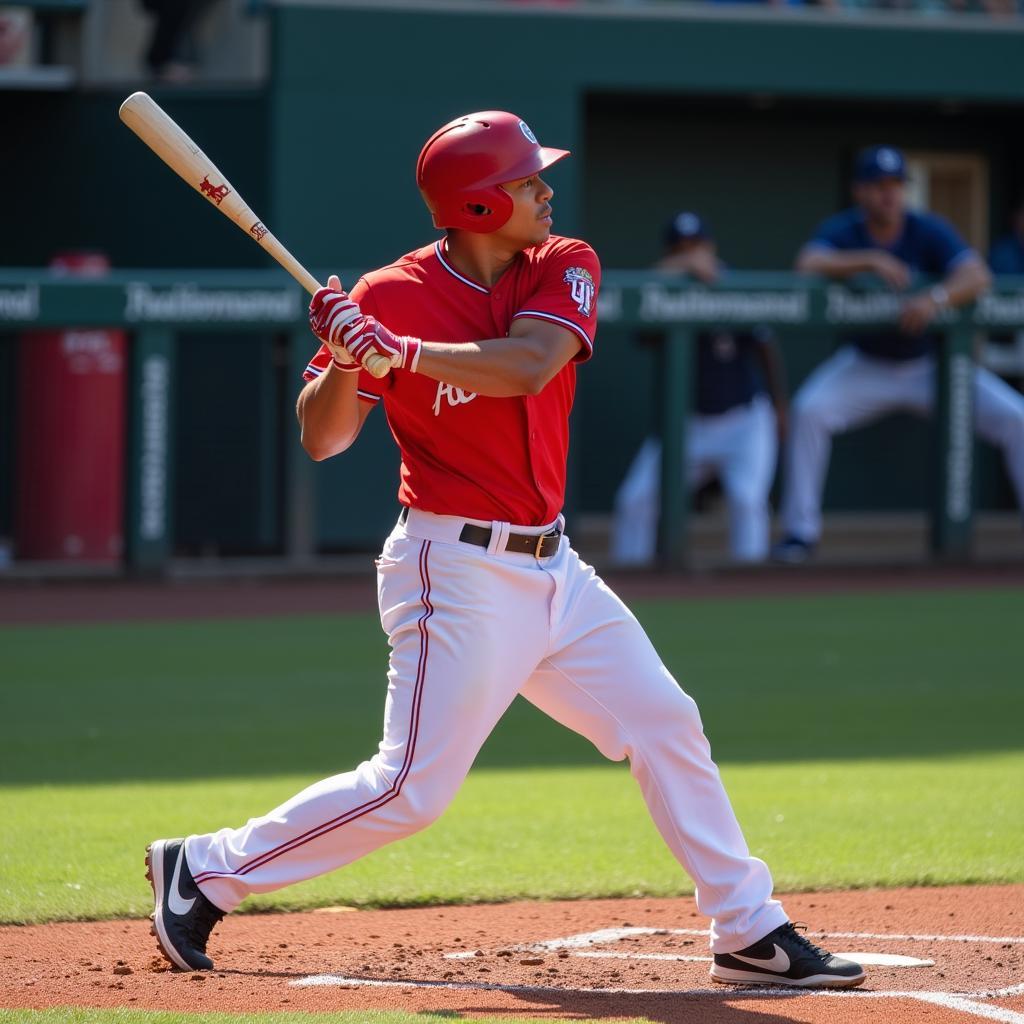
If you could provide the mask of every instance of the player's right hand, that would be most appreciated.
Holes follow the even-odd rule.
[[[343,330],[349,324],[363,316],[361,309],[341,286],[340,278],[332,274],[328,280],[328,285],[317,290],[312,297],[309,308],[309,320],[312,331],[330,350],[335,364],[340,370],[353,371],[360,369],[360,363],[352,357],[343,344]]]
[[[872,269],[891,289],[899,291],[904,291],[909,287],[911,279],[911,271],[907,264],[891,254],[883,250],[875,250],[872,259]]]

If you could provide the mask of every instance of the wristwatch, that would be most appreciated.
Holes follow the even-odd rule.
[[[946,309],[950,304],[950,298],[947,289],[941,284],[936,284],[928,292],[929,296],[939,309]]]

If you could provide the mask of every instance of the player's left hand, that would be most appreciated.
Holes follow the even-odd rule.
[[[921,293],[911,297],[904,302],[900,315],[899,323],[903,331],[912,334],[920,334],[928,327],[935,318],[939,311],[938,303],[927,293]]]
[[[312,331],[330,350],[335,364],[339,369],[351,372],[360,368],[360,363],[343,347],[342,332],[346,325],[363,316],[361,310],[342,287],[338,275],[330,275],[327,286],[315,291],[309,306],[309,320]]]

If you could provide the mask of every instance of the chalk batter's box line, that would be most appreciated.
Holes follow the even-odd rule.
[[[338,975],[316,975],[289,982],[294,987],[386,988],[464,991],[496,991],[514,994],[532,994],[563,997],[567,995],[630,995],[671,996],[689,999],[729,999],[802,998],[871,999],[912,999],[1008,1024],[1024,1024],[1024,1013],[974,1001],[980,999],[995,999],[1024,994],[1024,983],[1002,989],[962,993],[918,991],[902,991],[816,990],[768,987],[689,989],[605,988],[572,988],[532,985],[514,985],[484,982],[465,982],[356,978]]]
[[[1023,983],[1002,989],[960,993],[887,991],[877,992],[764,988],[738,989],[732,991],[731,996],[819,996],[863,998],[900,998],[913,999],[955,1011],[1007,1024],[1024,1024],[1024,1014],[1007,1008],[980,1003],[974,1000],[1004,998],[1024,993]],[[576,950],[576,956],[593,956],[597,954],[584,952],[586,948],[618,941],[631,936],[671,935],[708,936],[709,929],[672,929],[624,926],[593,931],[536,943],[520,944],[505,948],[517,952],[551,952],[557,950]],[[506,986],[484,983],[426,983],[433,987],[438,985],[463,989],[484,989],[515,992],[599,994],[674,995],[699,998],[724,995],[719,989],[675,990],[647,989],[562,989],[539,986]],[[876,941],[935,942],[1013,945],[1024,944],[1024,937],[903,933],[811,932],[815,938],[869,939]],[[676,954],[643,954],[615,953],[608,951],[604,956],[626,959],[668,959],[706,962],[711,958]],[[467,959],[475,956],[475,951],[458,951],[445,954],[446,959]]]
[[[578,949],[620,941],[625,938],[635,936],[683,935],[690,936],[706,936],[710,934],[708,929],[673,929],[625,926],[618,928],[609,928],[533,943],[517,944],[506,948],[514,952],[547,952],[562,949]],[[806,933],[814,938],[843,939],[866,939],[878,941],[895,941],[1006,944],[1024,945],[1024,936],[999,936],[877,933],[831,931],[825,932],[817,931]],[[474,957],[476,951],[455,951],[444,955],[448,959],[465,959]]]

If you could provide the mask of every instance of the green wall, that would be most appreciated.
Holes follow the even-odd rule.
[[[912,150],[978,153],[987,156],[993,174],[990,219],[997,231],[1003,228],[1006,208],[1024,185],[1024,143],[1018,130],[1021,106],[954,107],[938,102],[839,103],[777,97],[771,101],[740,96],[708,98],[594,94],[587,100],[585,146],[588,158],[583,197],[585,231],[609,267],[648,267],[659,255],[663,227],[674,210],[694,206],[710,219],[727,263],[745,269],[789,269],[796,251],[821,219],[850,202],[847,178],[855,153],[863,146],[884,141]]]
[[[608,267],[645,267],[656,257],[663,221],[679,205],[699,206],[716,225],[725,258],[739,268],[785,267],[816,220],[845,201],[844,175],[856,146],[883,138],[908,147],[982,151],[992,160],[992,223],[1024,182],[1024,149],[1018,123],[1024,96],[1024,32],[1003,22],[994,29],[878,28],[827,15],[801,22],[769,12],[694,7],[593,12],[525,6],[454,12],[393,10],[385,1],[334,8],[292,2],[272,4],[272,79],[265,90],[152,89],[292,251],[315,271],[382,264],[435,236],[412,177],[421,141],[443,121],[467,110],[501,106],[521,113],[546,143],[573,149],[573,158],[552,168],[557,231],[589,238]],[[116,118],[125,90],[0,91],[4,144],[0,182],[6,200],[0,265],[43,265],[60,248],[100,247],[121,267],[262,267],[270,261],[168,170]],[[182,347],[176,470],[186,485],[176,510],[179,550],[271,550],[281,537],[281,449],[262,462],[244,439],[292,431],[290,407],[299,384],[290,368],[256,369],[237,352],[280,353],[273,337],[191,339]],[[605,328],[596,359],[581,371],[573,450],[578,508],[604,511],[633,450],[652,422],[648,390],[655,371],[653,355]],[[395,489],[395,450],[379,411],[355,452],[315,468],[322,543],[332,549],[373,542],[388,530]],[[919,423],[896,420],[839,440],[827,497],[830,507],[920,507],[923,502],[926,429]],[[832,340],[791,334],[782,339],[794,385],[829,350]],[[1006,506],[1010,492],[993,456],[985,454],[979,476],[983,503]],[[0,476],[11,481],[11,402],[0,419]],[[0,346],[0,395],[11,386],[14,362],[11,345]],[[11,497],[0,479],[0,534]],[[343,501],[357,537],[342,527],[337,511]],[[628,356],[633,378],[623,387],[620,357]]]
[[[83,248],[105,250],[116,267],[262,267],[270,261],[225,218],[212,214],[207,203],[158,160],[119,120],[116,112],[128,89],[91,91],[27,92],[0,89],[0,123],[4,124],[0,192],[5,198],[0,266],[45,266],[57,250]],[[266,209],[268,198],[266,100],[261,92],[166,90],[154,87],[151,94],[190,133],[258,212]]]
[[[858,146],[884,140],[908,147],[981,151],[993,166],[992,222],[999,226],[1004,206],[1024,180],[1024,151],[1017,125],[1024,96],[1023,32],[1004,25],[993,31],[870,27],[837,16],[803,23],[733,11],[606,14],[506,8],[473,12],[397,11],[382,3],[333,9],[287,1],[273,10],[275,43],[270,107],[273,216],[317,266],[380,265],[435,237],[412,178],[419,145],[441,122],[468,110],[498,107],[520,112],[544,142],[572,149],[575,156],[551,169],[558,233],[581,234],[595,245],[606,267],[646,267],[657,257],[664,221],[677,207],[696,205],[714,221],[726,260],[741,268],[786,268],[817,220],[846,203],[845,175]],[[655,358],[612,330],[601,330],[598,357],[582,370],[574,427],[574,497],[584,511],[605,511],[632,453],[652,424],[650,393]],[[825,502],[831,508],[919,508],[925,504],[928,428],[903,417],[838,440]],[[784,353],[793,387],[834,347],[832,337],[783,336]],[[996,459],[983,453],[978,492],[984,503],[1005,505],[1009,492]],[[341,497],[340,485],[325,480],[319,498],[326,511]],[[633,366],[628,387],[621,382],[621,356]]]

